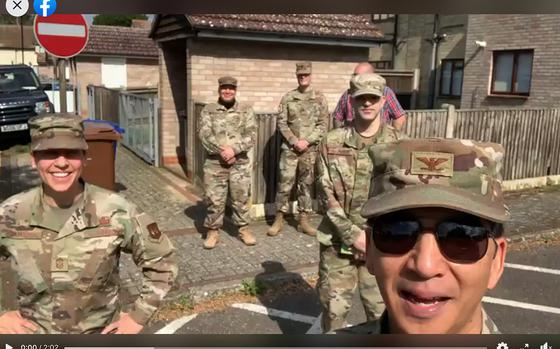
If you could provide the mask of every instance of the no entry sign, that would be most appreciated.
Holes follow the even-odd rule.
[[[47,17],[35,16],[34,25],[34,32],[38,43],[51,55],[62,58],[70,58],[80,53],[85,47],[87,43],[89,33],[87,23],[83,15],[75,14],[54,14]]]

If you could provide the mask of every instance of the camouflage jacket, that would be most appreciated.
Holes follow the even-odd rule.
[[[387,312],[384,312],[378,320],[357,325],[333,331],[331,334],[358,334],[362,335],[373,334],[389,334]],[[481,334],[500,334],[498,327],[488,315],[482,307],[482,329]]]
[[[256,131],[256,126],[254,114],[252,108],[247,105],[236,103],[229,109],[218,103],[211,103],[206,105],[201,112],[199,135],[203,146],[209,154],[214,155],[221,153],[221,146],[231,146],[236,154],[247,152],[254,146]]]
[[[364,229],[365,220],[360,214],[361,207],[367,202],[373,166],[372,160],[368,153],[369,146],[359,149],[358,142],[359,136],[353,127],[348,127],[331,130],[321,141],[317,163],[318,183],[318,193],[323,206],[326,210],[326,215],[319,226],[317,236],[320,243],[327,246],[332,245],[340,245],[341,242],[348,246],[352,245],[360,232]],[[374,143],[381,143],[392,142],[405,137],[390,125],[382,125],[375,138]]]
[[[284,149],[291,148],[300,139],[305,139],[312,145],[318,144],[322,136],[326,133],[329,116],[327,101],[323,94],[317,91],[310,89],[303,93],[299,92],[296,88],[283,96],[279,106],[279,112],[277,120],[277,126],[285,141],[282,146]]]
[[[66,222],[57,221],[56,217],[45,215],[42,187],[37,187],[9,198],[0,205],[0,255],[9,259],[16,279],[19,310],[23,316],[39,325],[39,333],[96,333],[117,319],[120,311],[119,297],[119,259],[121,252],[132,253],[133,260],[142,270],[142,285],[141,292],[130,313],[133,319],[140,324],[145,324],[153,314],[170,288],[177,274],[177,268],[173,255],[173,247],[169,239],[161,233],[153,220],[117,194],[93,185],[85,184],[82,202]]]

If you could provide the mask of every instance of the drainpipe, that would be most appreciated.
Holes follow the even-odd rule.
[[[398,19],[399,15],[397,14],[395,14],[394,21],[394,30],[392,44],[392,53],[391,68],[394,69],[395,69],[395,60],[397,48],[397,43],[398,23]]]
[[[446,34],[439,34],[439,15],[435,13],[434,18],[434,22],[432,38],[428,40],[432,43],[432,52],[430,74],[429,102],[429,109],[433,109],[435,104],[436,86],[436,70],[438,58],[438,50],[440,42],[446,38]]]

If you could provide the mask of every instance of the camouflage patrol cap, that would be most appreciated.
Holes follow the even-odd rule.
[[[439,207],[451,209],[475,215],[501,224],[508,219],[509,214],[504,202],[501,186],[501,169],[504,150],[500,144],[476,142],[468,140],[431,138],[433,139],[407,139],[392,143],[376,144],[369,149],[374,165],[370,189],[369,199],[360,212],[363,217],[369,218],[405,209],[425,207]]]
[[[300,62],[296,63],[296,75],[301,74],[311,74],[312,70],[312,63],[307,61],[305,62]]]
[[[218,80],[219,87],[227,85],[237,87],[238,82],[236,78],[229,76],[222,76],[224,77],[220,77]]]
[[[34,117],[29,120],[29,124],[31,139],[31,151],[37,151],[51,149],[81,149],[86,150],[88,147],[84,137],[83,128],[83,121],[81,117],[76,115],[70,114],[57,113],[55,114],[44,114]]]
[[[382,97],[386,84],[386,80],[381,76],[377,74],[373,73],[366,73],[353,76],[350,82],[350,89],[352,97],[356,97],[362,95],[373,95],[377,96]]]

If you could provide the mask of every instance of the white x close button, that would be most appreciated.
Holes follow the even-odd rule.
[[[29,8],[29,4],[28,0],[6,0],[6,9],[8,13],[12,16],[16,17],[20,17],[26,14]]]

